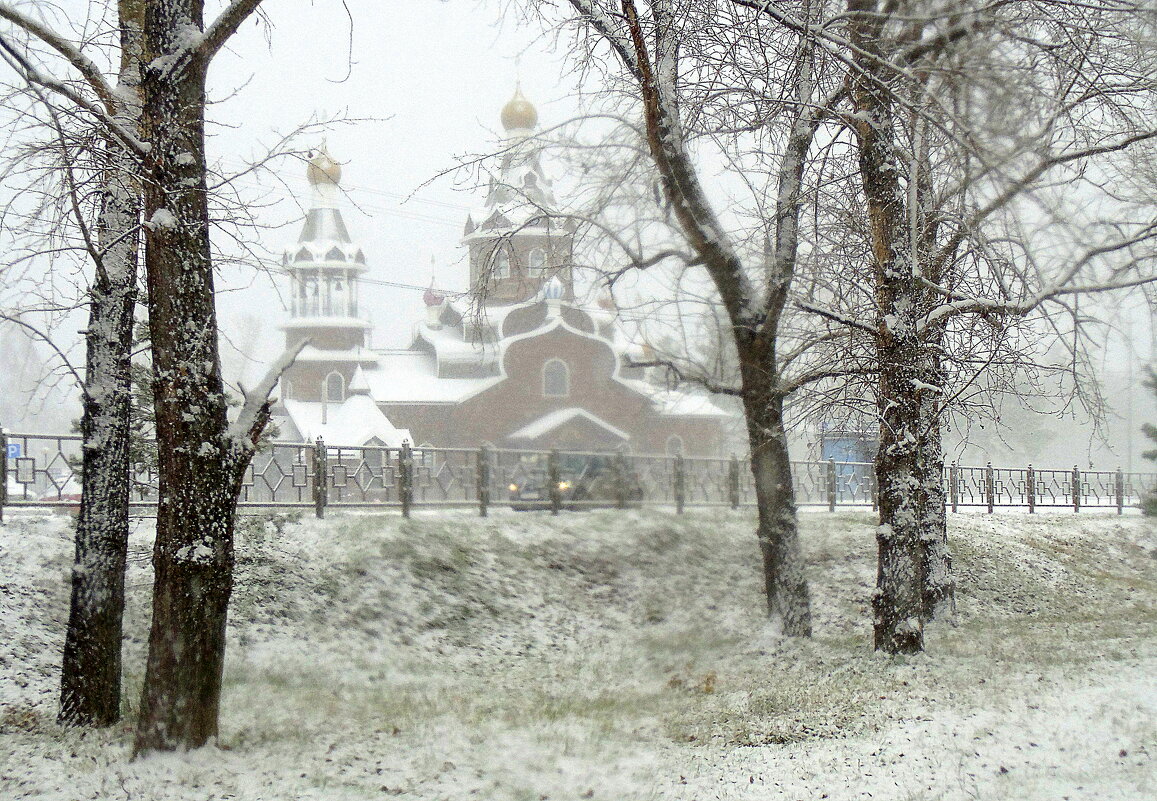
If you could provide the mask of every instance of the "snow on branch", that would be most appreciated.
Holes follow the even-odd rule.
[[[697,385],[712,393],[737,397],[742,396],[743,392],[741,388],[719,383],[703,375],[687,373],[682,367],[673,360],[665,359],[656,359],[642,360],[626,359],[626,366],[632,368],[653,368],[660,367],[666,369],[670,375],[674,377],[677,384],[687,383]]]
[[[639,63],[629,37],[621,32],[609,16],[592,0],[570,0],[571,6],[592,25],[595,29],[613,49],[636,81],[642,81],[642,74]]]
[[[204,32],[192,30],[182,38],[180,47],[170,54],[154,60],[153,66],[158,69],[162,80],[171,79],[187,67],[194,57],[199,57],[203,63],[207,64],[250,16],[256,11],[262,0],[233,0],[210,25]]]
[[[71,42],[40,21],[27,16],[6,2],[0,2],[0,18],[4,19],[40,40],[54,50],[74,67],[102,100],[110,114],[115,114],[119,106],[114,89],[107,81],[100,69]]]
[[[106,109],[86,98],[66,83],[41,71],[5,37],[0,34],[0,52],[18,74],[31,86],[48,91],[61,96],[100,120],[107,130],[133,153],[142,158],[151,150],[151,145],[138,138]],[[42,95],[40,99],[47,104],[47,97]]]
[[[795,306],[801,310],[814,314],[837,323],[875,335],[877,331],[874,327],[830,309],[825,308],[808,301],[800,299],[795,301]]]
[[[246,448],[254,446],[269,417],[269,413],[272,402],[270,396],[275,386],[287,370],[291,367],[302,350],[309,344],[310,340],[306,338],[284,353],[270,368],[266,375],[253,390],[244,393],[244,401],[237,418],[229,427],[229,438],[234,440]]]

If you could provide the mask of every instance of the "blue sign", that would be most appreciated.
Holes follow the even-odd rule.
[[[18,443],[9,443],[7,446],[7,459],[12,460],[22,458],[22,445]]]

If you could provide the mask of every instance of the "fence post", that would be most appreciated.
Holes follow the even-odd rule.
[[[869,481],[869,489],[872,511],[875,512],[879,510],[879,491],[876,473],[875,465],[873,462],[871,469],[868,473]]]
[[[1117,509],[1118,515],[1123,515],[1124,501],[1124,475],[1120,466],[1118,466],[1115,477],[1115,489]]]
[[[1026,476],[1026,491],[1028,510],[1030,514],[1035,513],[1036,498],[1035,493],[1035,473],[1031,462],[1028,466]]]
[[[411,446],[408,440],[403,440],[399,461],[399,467],[400,473],[399,478],[400,498],[402,506],[402,513],[404,518],[409,518],[413,499],[413,463]]]
[[[487,517],[490,500],[490,455],[488,446],[484,445],[479,448],[477,456],[477,469],[476,474],[478,487],[479,517]]]
[[[318,437],[315,443],[313,451],[313,464],[312,489],[316,518],[324,518],[324,511],[328,501],[328,476],[327,451],[322,437]]]
[[[739,505],[739,465],[737,457],[733,454],[730,459],[728,481],[729,501],[732,509],[738,509]]]
[[[836,504],[836,494],[837,486],[834,459],[830,458],[826,464],[826,490],[829,512],[834,512]]]
[[[958,512],[959,496],[959,469],[956,461],[952,461],[949,470],[950,500],[952,513]]]
[[[985,470],[985,491],[987,503],[987,511],[990,515],[994,511],[995,497],[995,490],[994,471],[991,462],[987,462]]]
[[[1079,513],[1080,509],[1081,483],[1080,471],[1078,466],[1074,465],[1072,476],[1072,496],[1074,513]]]
[[[624,452],[621,449],[615,456],[614,466],[615,464],[614,472],[616,479],[616,505],[618,509],[624,509],[627,507],[628,485],[628,480],[629,470]]]
[[[0,524],[3,524],[3,510],[4,506],[7,502],[7,466],[8,438],[2,427],[0,427]]]
[[[674,456],[674,496],[676,508],[676,513],[680,515],[684,513],[685,495],[685,469],[683,457],[680,453]]]
[[[559,453],[557,448],[550,450],[548,458],[549,497],[550,501],[551,514],[557,516],[561,507],[561,497],[559,459]]]

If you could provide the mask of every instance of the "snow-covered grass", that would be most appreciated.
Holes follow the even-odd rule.
[[[1142,799],[1156,798],[1157,693],[1157,529],[1148,518],[1093,515],[975,515],[950,517],[959,586],[958,625],[935,624],[926,656],[894,661],[871,653],[868,611],[874,572],[872,520],[867,512],[809,513],[801,518],[817,621],[812,641],[782,640],[764,621],[752,517],[739,512],[598,511],[550,515],[501,511],[486,520],[463,513],[419,513],[409,522],[392,515],[335,515],[329,521],[254,518],[241,525],[220,748],[129,762],[129,727],[97,732],[63,730],[54,723],[59,650],[66,613],[71,520],[10,512],[0,532],[0,798],[65,799],[529,799]],[[139,688],[148,618],[150,525],[142,521],[134,537],[126,657],[127,713],[131,720]]]

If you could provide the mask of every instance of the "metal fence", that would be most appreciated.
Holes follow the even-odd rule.
[[[406,516],[415,507],[476,507],[483,516],[491,507],[511,505],[510,487],[533,484],[546,489],[537,506],[557,512],[561,507],[654,505],[672,507],[738,507],[755,505],[754,481],[746,460],[578,451],[546,451],[476,448],[390,447],[329,445],[320,440],[314,443],[268,443],[256,455],[243,480],[239,504],[243,508],[312,508],[320,517],[326,507],[400,508]],[[944,468],[945,498],[952,512],[964,507],[1037,509],[1052,508],[1123,510],[1138,504],[1142,495],[1157,491],[1157,474],[1052,469],[951,466]],[[80,500],[80,436],[74,435],[0,434],[5,459],[0,460],[0,506],[74,507]],[[874,470],[869,462],[792,462],[793,483],[797,505],[835,508],[877,506]],[[596,498],[569,499],[556,489],[567,479],[566,463],[598,459],[610,476],[609,489]],[[157,480],[151,467],[136,464],[132,473],[132,503],[139,512],[156,504]]]

